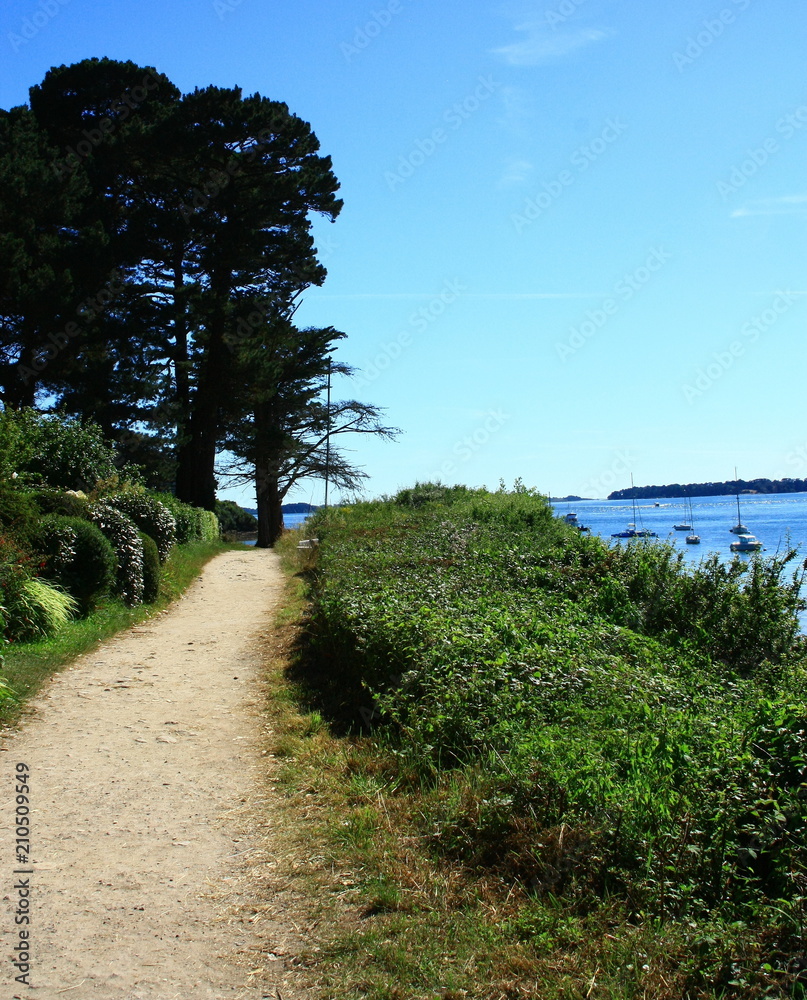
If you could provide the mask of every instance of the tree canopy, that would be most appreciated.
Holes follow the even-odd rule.
[[[311,232],[313,214],[335,221],[342,207],[330,157],[321,154],[315,132],[283,103],[233,88],[205,87],[184,95],[157,69],[109,59],[92,59],[52,69],[30,92],[30,106],[0,112],[0,400],[10,409],[35,406],[94,421],[124,456],[144,466],[147,481],[194,505],[215,509],[216,455],[227,445],[241,461],[266,470],[256,477],[261,508],[261,485],[271,480],[281,496],[301,476],[321,473],[322,428],[349,425],[353,430],[390,436],[375,408],[351,400],[335,413],[320,398],[325,370],[348,372],[330,359],[337,331],[298,330],[291,321],[301,293],[326,279]],[[361,474],[334,452],[330,470],[333,482],[355,483]],[[265,523],[262,540],[270,544],[277,532],[278,505]]]

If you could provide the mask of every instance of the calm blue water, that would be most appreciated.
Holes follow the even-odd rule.
[[[692,497],[693,518],[691,522],[684,499],[660,499],[657,507],[652,499],[637,501],[635,519],[631,502],[622,500],[600,501],[552,502],[556,512],[560,517],[575,510],[580,524],[588,526],[592,532],[610,540],[611,534],[625,529],[634,519],[638,528],[645,528],[656,532],[659,540],[674,540],[688,563],[696,564],[705,556],[716,552],[729,561],[734,555],[728,546],[737,537],[728,531],[737,521],[737,502],[735,497]],[[757,539],[764,543],[763,555],[772,555],[785,548],[789,536],[790,543],[798,548],[802,561],[807,555],[807,493],[773,495],[765,494],[739,496],[742,522]],[[685,544],[686,531],[675,531],[672,526],[677,523],[691,523],[701,538],[701,545]],[[807,631],[807,611],[801,615],[803,631]],[[613,540],[613,544],[634,544],[629,540]],[[752,555],[744,553],[739,558],[749,559]]]
[[[283,517],[284,519],[284,527],[288,530],[294,529],[304,522],[309,515],[304,513],[300,514],[290,513],[284,513]]]
[[[306,520],[307,514],[284,513],[284,527],[288,530],[296,528]],[[253,546],[256,544],[255,539],[245,540],[244,545]]]

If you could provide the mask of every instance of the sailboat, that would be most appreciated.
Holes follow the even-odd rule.
[[[685,541],[688,544],[700,544],[701,539],[694,529],[694,513],[690,496],[688,498],[691,525],[690,528],[690,533],[686,536]]]
[[[618,538],[636,538],[657,537],[656,533],[643,528],[637,530],[636,523],[637,518],[636,511],[636,504],[635,495],[632,495],[633,521],[628,524],[626,530],[618,533],[612,533],[611,537]],[[631,474],[631,486],[632,492],[634,487],[633,477]]]
[[[742,524],[740,511],[739,496],[739,481],[737,477],[737,470],[735,466],[736,498],[738,519],[737,524],[729,529],[731,533],[739,535],[745,535],[749,534],[749,529]]]
[[[739,537],[729,545],[732,552],[755,552],[763,549],[763,543],[750,533],[748,528],[742,524],[739,501],[739,481],[737,478],[737,471],[735,466],[736,496],[738,521],[736,525],[730,528],[729,531]]]

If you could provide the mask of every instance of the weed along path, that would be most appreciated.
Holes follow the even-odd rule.
[[[4,733],[3,876],[3,996],[48,1000],[259,1000],[265,996],[293,998],[283,985],[283,969],[289,954],[299,947],[294,928],[270,907],[254,907],[263,874],[272,868],[271,805],[261,748],[261,633],[269,632],[282,588],[281,571],[273,551],[227,551],[210,562],[182,599],[153,619],[122,634],[72,664],[49,684],[15,732]],[[30,806],[30,857],[16,853],[13,814],[17,800],[13,783],[18,764],[27,766]],[[29,949],[27,983],[16,980],[25,964],[12,965],[11,955]],[[15,912],[30,913],[30,923],[16,924]]]

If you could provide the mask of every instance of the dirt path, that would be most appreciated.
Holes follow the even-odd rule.
[[[227,552],[213,560],[183,598],[164,613],[110,641],[74,663],[50,684],[19,731],[4,737],[5,802],[0,799],[3,822],[3,940],[2,999],[17,996],[40,1000],[258,1000],[279,995],[286,959],[301,943],[279,913],[257,914],[249,905],[262,872],[272,869],[271,841],[267,847],[265,822],[272,809],[261,752],[259,632],[268,630],[283,582],[274,552]],[[14,887],[13,774],[17,761],[30,766],[31,830],[31,988],[17,982],[9,955],[19,936],[13,915],[19,893]]]

